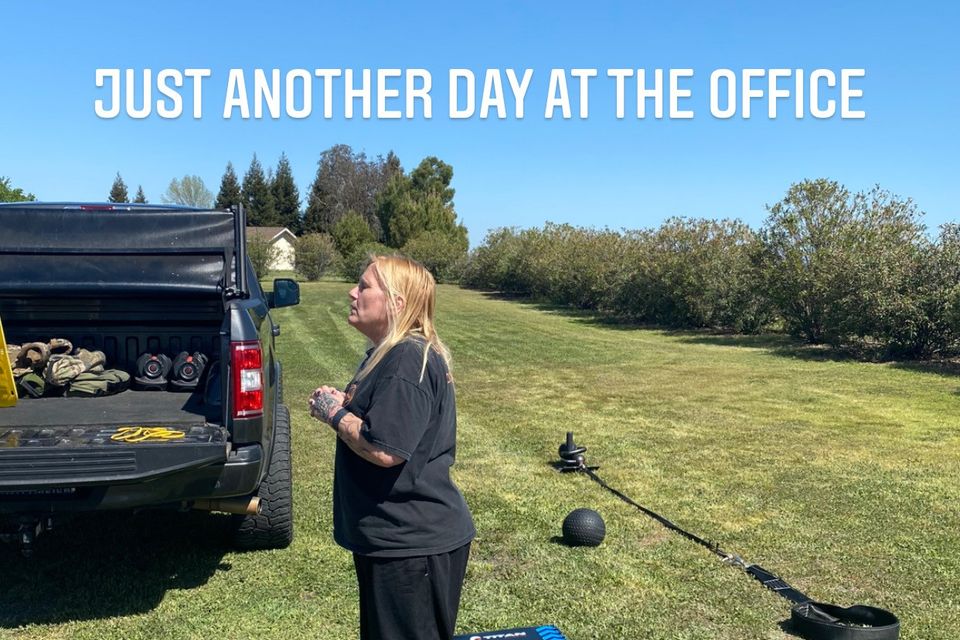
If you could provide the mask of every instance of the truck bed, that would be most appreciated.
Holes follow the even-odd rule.
[[[95,398],[57,397],[34,399],[20,399],[15,407],[0,408],[0,436],[8,429],[26,426],[33,428],[106,426],[192,426],[221,422],[220,407],[203,404],[201,393],[188,393],[127,390],[116,395]]]

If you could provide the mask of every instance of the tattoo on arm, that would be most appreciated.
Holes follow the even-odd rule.
[[[316,395],[313,406],[316,413],[324,422],[329,422],[329,417],[334,407],[340,406],[340,401],[333,395],[327,392],[323,392]]]
[[[403,459],[381,449],[366,439],[362,434],[363,420],[351,413],[344,416],[340,423],[339,436],[356,454],[370,462],[382,467],[390,467],[402,463]]]

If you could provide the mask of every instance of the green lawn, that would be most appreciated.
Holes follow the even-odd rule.
[[[844,605],[860,602],[890,608],[902,618],[902,639],[954,639],[960,631],[960,378],[946,371],[832,360],[779,337],[728,337],[608,326],[583,317],[444,286],[439,294],[439,330],[453,351],[460,423],[456,478],[472,508],[478,530],[459,617],[459,632],[553,623],[573,640],[645,638],[788,638],[780,623],[789,617],[789,604],[738,570],[618,500],[583,475],[558,474],[550,465],[567,430],[572,430],[605,481],[684,527],[774,571],[815,598]],[[332,433],[308,417],[303,399],[318,383],[346,383],[366,345],[346,323],[348,283],[302,284],[303,303],[276,313],[283,330],[277,344],[285,365],[285,394],[293,413],[297,527],[295,543],[286,551],[237,554],[223,546],[224,519],[196,514],[145,514],[84,517],[40,539],[36,558],[28,561],[0,548],[0,638],[355,638],[356,590],[350,557],[331,540]],[[577,506],[597,509],[606,520],[607,538],[597,549],[570,549],[555,542],[564,516]]]

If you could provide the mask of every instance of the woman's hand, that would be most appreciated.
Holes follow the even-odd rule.
[[[310,408],[310,412],[312,416],[330,425],[333,417],[336,413],[343,405],[345,398],[344,394],[336,388],[324,385],[316,389],[310,397],[308,401]]]

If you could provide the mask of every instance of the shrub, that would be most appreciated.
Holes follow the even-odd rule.
[[[941,226],[940,234],[935,243],[920,239],[914,258],[912,277],[908,280],[901,308],[905,313],[893,315],[887,333],[887,355],[891,357],[927,358],[948,352],[956,348],[957,339],[960,334],[960,227],[954,223]]]
[[[530,247],[525,238],[536,232],[530,231],[519,232],[511,228],[500,228],[489,232],[482,245],[476,248],[469,256],[460,282],[465,286],[481,289],[494,290],[518,294],[532,294],[531,288],[525,275],[520,272],[524,254]]]
[[[247,255],[251,261],[258,279],[263,279],[268,275],[270,265],[278,258],[279,250],[267,240],[261,237],[253,236],[248,236],[247,241]]]
[[[783,201],[773,206],[761,235],[763,246],[758,261],[766,288],[790,332],[812,343],[826,342],[832,345],[877,345],[890,353],[915,354],[929,351],[930,333],[919,288],[922,284],[926,250],[923,227],[914,204],[880,189],[852,195],[838,183],[824,179],[793,184]]]
[[[586,309],[598,309],[608,297],[607,292],[616,274],[623,266],[623,242],[619,234],[613,231],[578,228],[565,224],[560,225],[549,223],[537,234],[535,246],[530,248],[530,274],[535,280],[530,287],[551,302]]]
[[[671,218],[650,236],[654,263],[648,268],[656,282],[655,289],[662,297],[654,303],[654,321],[673,326],[730,328],[740,331],[757,331],[770,319],[769,303],[758,291],[755,272],[751,260],[755,245],[755,235],[746,224],[735,220],[720,220]]]
[[[358,213],[351,210],[346,213],[334,226],[331,233],[333,240],[340,255],[351,255],[361,246],[374,242],[376,239],[366,220]]]
[[[339,256],[332,238],[327,234],[312,233],[302,236],[296,241],[295,268],[297,274],[306,280],[311,281],[319,279],[339,261]]]
[[[455,236],[441,231],[425,231],[406,243],[402,250],[404,254],[422,263],[434,276],[438,282],[454,282],[459,281],[464,269],[468,248],[466,238],[459,235]]]
[[[461,283],[465,285],[533,296],[559,304],[675,326],[731,328],[742,331],[758,331],[770,318],[769,303],[757,291],[751,256],[756,244],[755,235],[745,224],[733,221],[686,220],[678,218],[669,221],[657,231],[614,232],[547,223],[543,229],[514,230],[502,228],[491,233],[471,255]]]
[[[837,327],[836,313],[842,299],[851,293],[850,249],[854,240],[852,224],[854,217],[848,191],[836,182],[821,179],[792,185],[783,200],[768,208],[770,214],[761,233],[762,250],[758,257],[758,265],[767,292],[783,319],[788,332],[811,343],[835,342]]]
[[[389,255],[395,253],[396,251],[382,244],[373,242],[357,246],[350,255],[343,256],[339,263],[338,270],[341,276],[345,279],[358,282],[368,262],[370,255]]]

